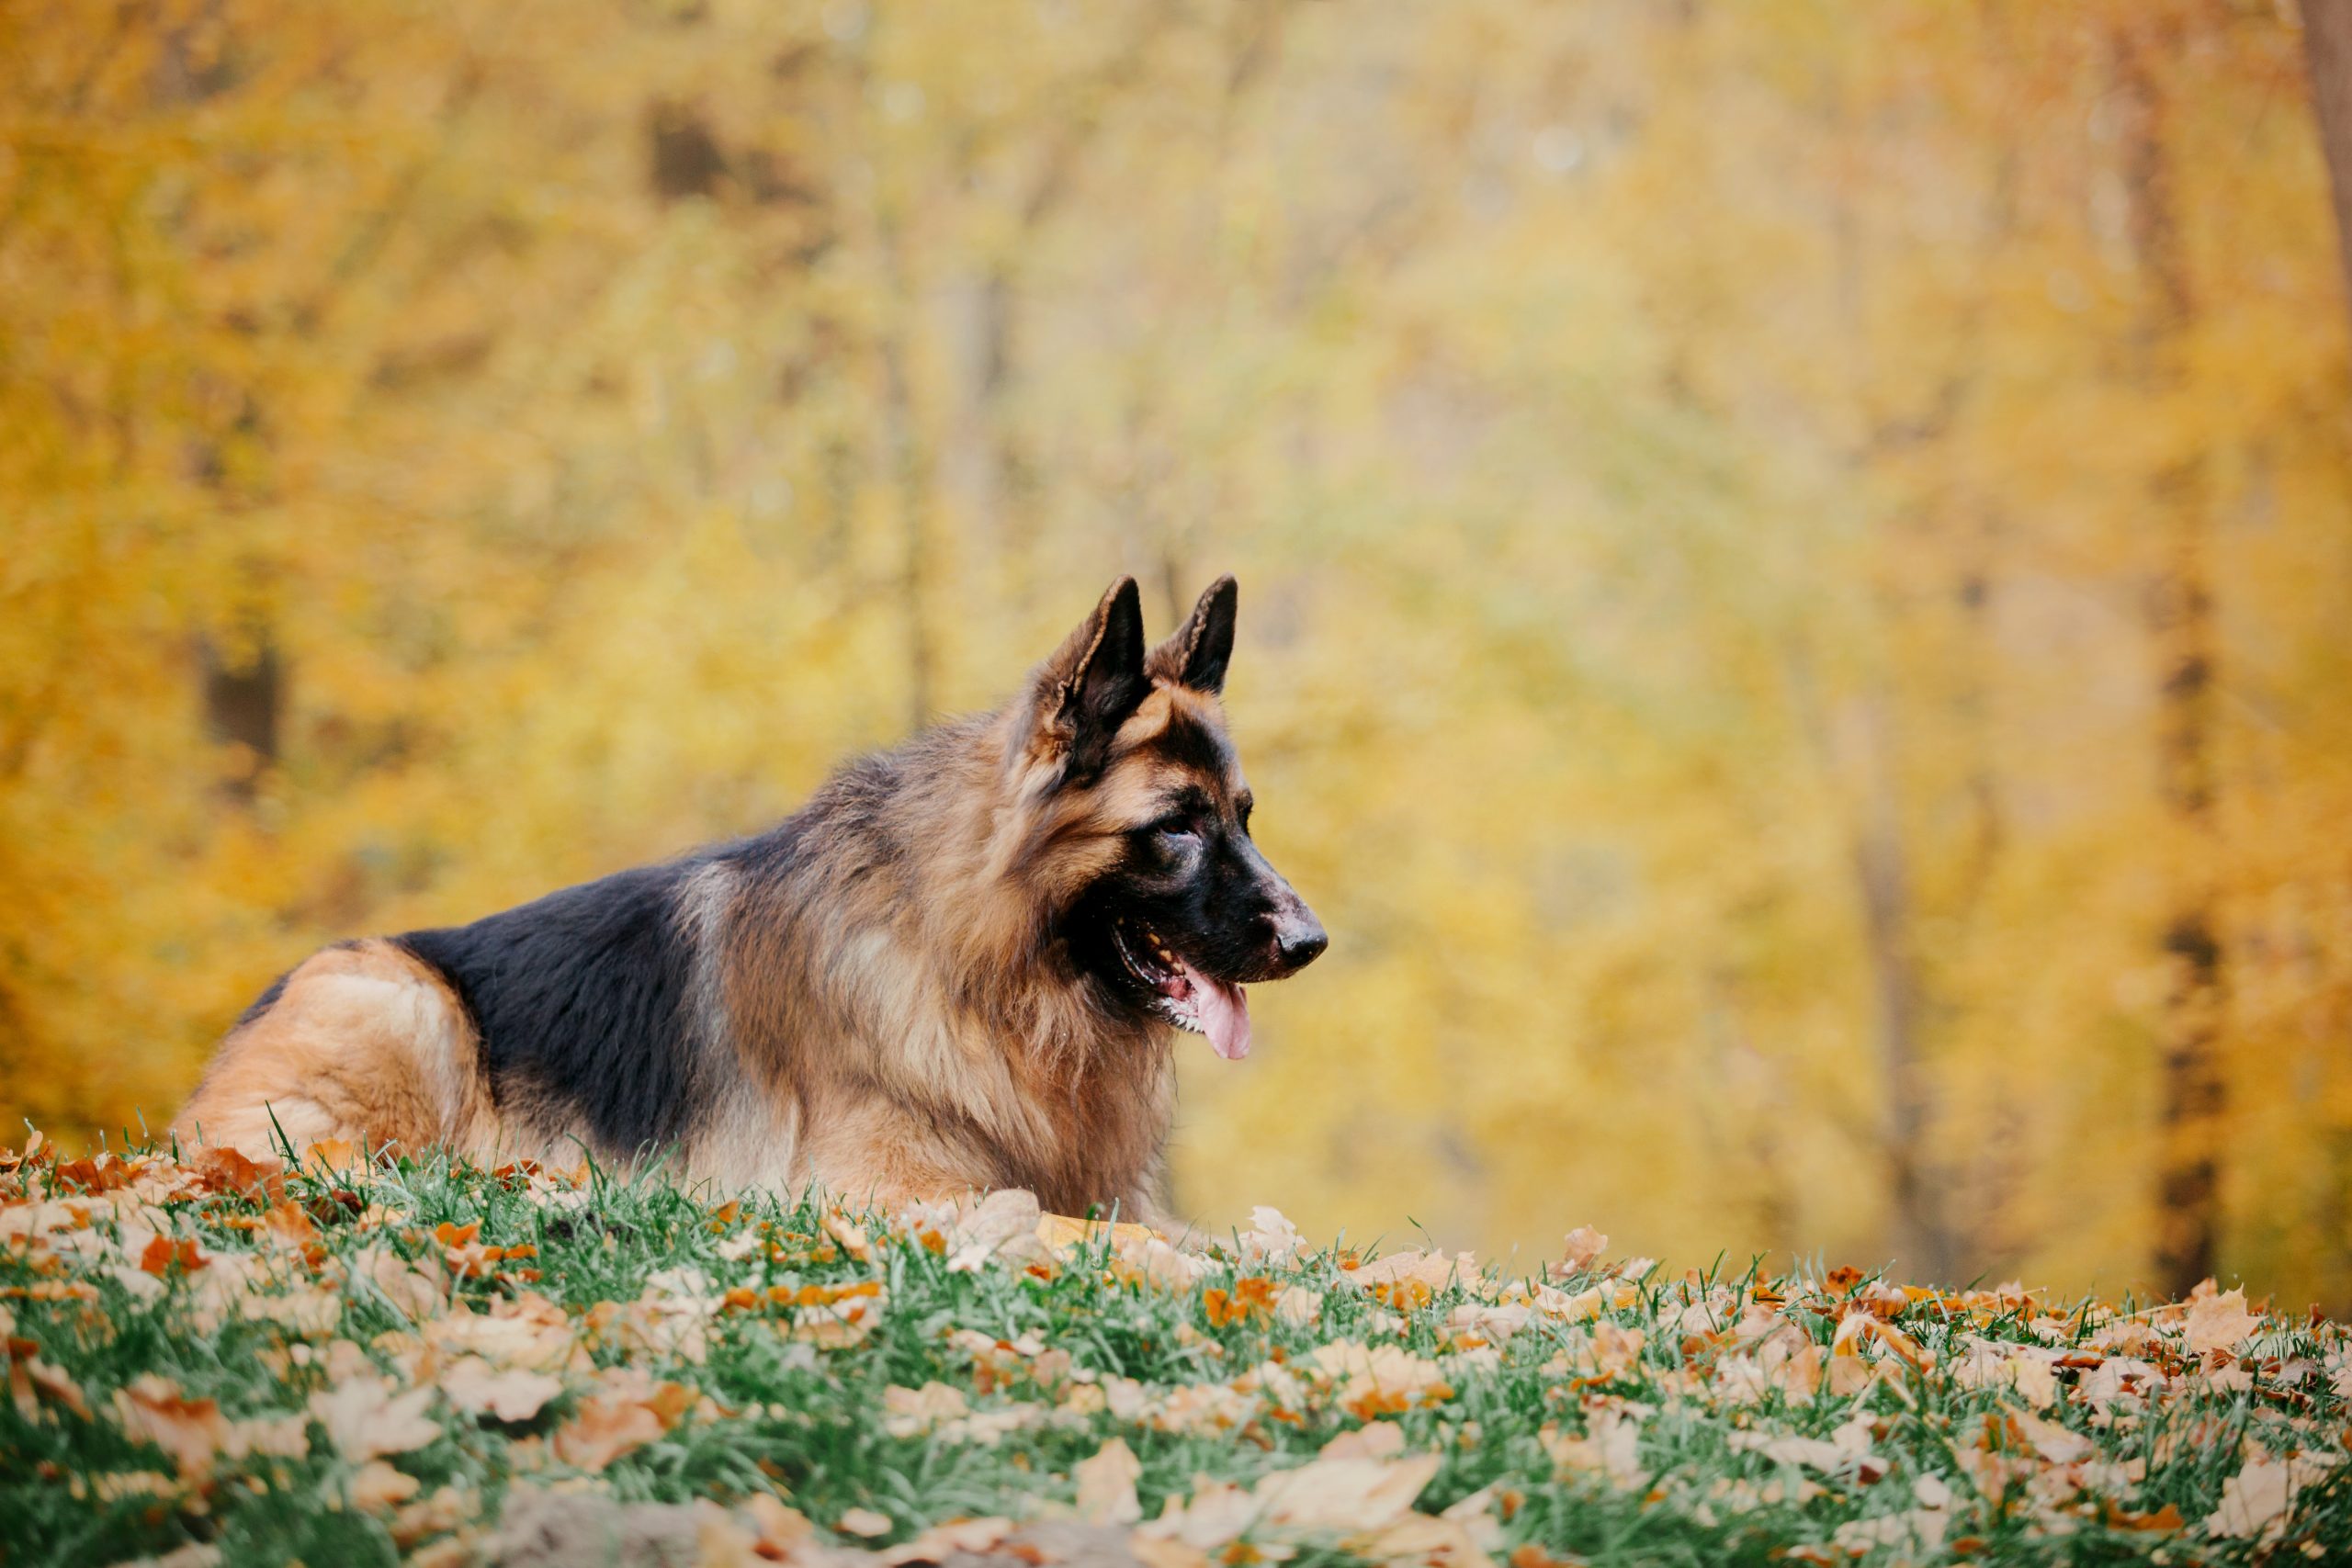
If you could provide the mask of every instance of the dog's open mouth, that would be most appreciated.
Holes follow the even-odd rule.
[[[1122,919],[1114,924],[1113,935],[1122,960],[1139,983],[1153,993],[1152,1006],[1163,1018],[1183,1029],[1204,1035],[1220,1056],[1231,1060],[1246,1056],[1251,1042],[1247,1000],[1240,986],[1207,977],[1168,945],[1149,927]]]

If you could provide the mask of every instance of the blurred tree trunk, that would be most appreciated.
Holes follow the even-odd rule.
[[[2217,1251],[2222,1122],[2227,1102],[2219,1050],[2226,984],[2212,874],[2215,809],[2214,637],[2211,558],[2211,502],[2203,452],[2190,446],[2165,457],[2149,483],[2148,520],[2156,558],[2147,601],[2148,626],[2157,663],[2157,785],[2171,827],[2170,886],[2161,943],[2170,973],[2160,1028],[2159,1219],[2155,1263],[2162,1290],[2180,1296],[2212,1271]],[[2161,25],[2124,22],[2112,42],[2129,229],[2144,299],[2132,344],[2132,372],[2152,403],[2177,393],[2195,313],[2169,145],[2171,106],[2161,69],[2177,39]]]
[[[1853,848],[1874,1000],[1880,1059],[1888,1089],[1882,1135],[1892,1209],[1891,1247],[1906,1273],[1922,1280],[1943,1280],[1952,1266],[1952,1240],[1924,1164],[1932,1089],[1924,1069],[1922,1031],[1924,992],[1915,944],[1916,911],[1909,854],[1903,829],[1885,692],[1878,689],[1861,701],[1857,716],[1864,793]]]
[[[1926,1065],[1928,988],[1920,961],[1913,850],[1905,836],[1899,749],[1891,716],[1900,700],[1892,673],[1882,668],[1840,712],[1835,743],[1843,752],[1843,773],[1855,782],[1847,804],[1849,840],[1872,1002],[1872,1032],[1884,1089],[1875,1130],[1889,1201],[1887,1247],[1905,1274],[1923,1280],[1944,1280],[1957,1249],[1939,1199],[1946,1181],[1929,1165],[1926,1138],[1934,1119],[1935,1093]],[[1865,181],[1855,153],[1865,135],[1853,105],[1854,85],[1840,79],[1827,87],[1829,141],[1841,164],[1831,207],[1833,308],[1848,355],[1858,434],[1850,459],[1857,494],[1873,491],[1872,474],[1895,447],[1919,440],[1950,418],[1942,404],[1956,402],[1962,384],[1958,378],[1917,427],[1898,432],[1883,428],[1873,415],[1869,390],[1879,378],[1866,307],[1872,259],[1858,197]],[[1874,598],[1883,635],[1894,640],[1908,611],[1883,569],[1876,575]],[[1900,523],[1891,515],[1871,517],[1874,547],[1883,559],[1900,547]]]
[[[2329,172],[2339,261],[2345,278],[2348,303],[2352,303],[2352,0],[2302,0],[2303,43],[2319,137]]]
[[[226,795],[238,805],[250,805],[257,794],[261,779],[280,757],[280,728],[285,689],[285,671],[276,646],[264,631],[243,649],[232,651],[208,637],[200,648],[201,680],[207,728],[214,741],[235,748],[232,770],[222,782]]]

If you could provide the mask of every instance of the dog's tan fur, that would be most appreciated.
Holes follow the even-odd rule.
[[[185,1136],[264,1154],[277,1138],[299,1148],[321,1140],[362,1138],[379,1128],[383,1137],[418,1145],[441,1141],[461,1148],[486,1147],[495,1140],[497,1119],[483,1088],[473,1029],[446,980],[389,942],[378,939],[328,948],[310,957],[289,975],[278,1003],[232,1032],[173,1129]]]

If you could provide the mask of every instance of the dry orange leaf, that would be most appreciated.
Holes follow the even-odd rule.
[[[117,1417],[127,1435],[135,1440],[152,1442],[172,1459],[184,1479],[198,1479],[208,1473],[229,1436],[229,1426],[213,1399],[188,1399],[176,1382],[153,1372],[141,1374],[113,1396]]]
[[[400,1471],[381,1460],[372,1460],[360,1468],[350,1483],[350,1502],[366,1514],[387,1514],[416,1494],[422,1484],[417,1479]]]
[[[675,1425],[694,1402],[693,1391],[673,1382],[657,1382],[639,1368],[620,1367],[605,1371],[598,1392],[582,1402],[573,1417],[556,1431],[554,1442],[559,1458],[578,1468],[600,1472],[622,1455],[659,1438]]]

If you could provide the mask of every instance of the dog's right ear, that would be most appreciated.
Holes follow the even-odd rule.
[[[1149,682],[1145,673],[1145,645],[1138,590],[1132,577],[1123,577],[1111,586],[1093,611],[1032,677],[1026,726],[1014,743],[1029,759],[1060,763],[1063,781],[1083,783],[1101,771],[1116,730],[1149,693]]]

